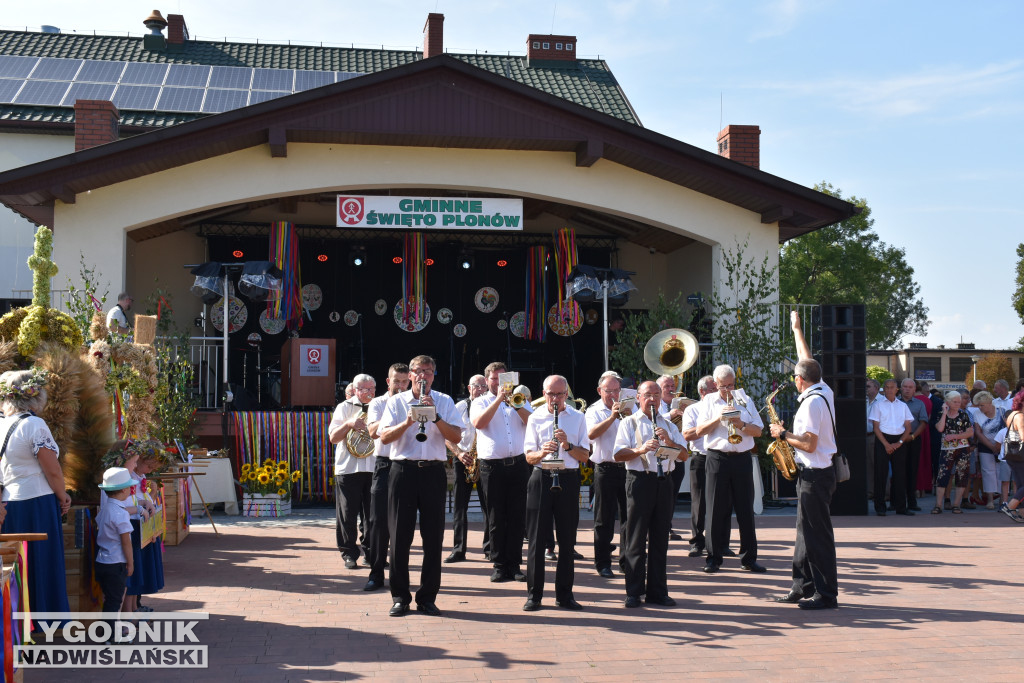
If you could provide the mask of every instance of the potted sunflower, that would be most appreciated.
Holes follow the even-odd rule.
[[[287,462],[283,461],[279,463],[272,459],[266,459],[261,466],[259,464],[243,463],[240,475],[240,481],[244,492],[242,511],[243,516],[260,517],[282,517],[291,513],[291,490],[294,483],[299,481],[301,475],[298,470],[292,471]]]

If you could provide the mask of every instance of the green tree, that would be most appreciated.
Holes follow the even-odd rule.
[[[815,189],[850,202],[862,209],[860,213],[844,221],[788,241],[780,250],[780,296],[782,302],[813,304],[866,303],[866,334],[868,346],[876,349],[893,348],[907,335],[924,336],[929,323],[928,312],[920,296],[920,287],[915,281],[913,268],[906,263],[905,250],[882,242],[872,227],[874,223],[867,201],[853,196],[845,197],[829,183],[821,183]]]
[[[976,378],[985,382],[991,392],[996,380],[1002,379],[1007,381],[1011,389],[1015,386],[1017,379],[1013,369],[1013,365],[1010,358],[1000,353],[994,353],[983,356],[966,374],[963,381],[966,387],[971,388]]]
[[[866,367],[866,376],[871,379],[878,381],[880,385],[889,379],[893,379],[894,375],[888,370],[880,366],[875,365],[871,365]]]
[[[1018,262],[1016,267],[1015,290],[1012,296],[1012,304],[1022,323],[1024,323],[1024,243],[1020,243],[1017,247]],[[1024,346],[1024,337],[1021,341],[1022,348]]]

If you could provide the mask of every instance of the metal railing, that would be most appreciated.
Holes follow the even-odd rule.
[[[189,340],[188,357],[193,369],[193,395],[198,399],[197,408],[202,409],[217,409],[221,407],[221,367],[223,356],[223,337],[191,337]],[[174,339],[166,337],[156,337],[164,343],[173,343]],[[180,354],[181,349],[175,346],[175,355]]]
[[[69,305],[70,295],[69,290],[56,290],[51,290],[51,307],[65,313],[70,313]],[[23,299],[31,301],[33,297],[33,289],[11,289],[11,298],[18,299]]]

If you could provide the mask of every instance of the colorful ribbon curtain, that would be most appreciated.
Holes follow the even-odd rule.
[[[268,458],[289,463],[290,469],[301,473],[299,481],[291,484],[293,498],[304,501],[333,501],[333,478],[334,446],[330,443],[328,429],[332,412],[233,412],[236,444],[236,472],[240,472],[243,464],[259,465]]]
[[[548,256],[548,249],[542,245],[528,249],[528,260],[526,272],[526,321],[524,333],[524,339],[544,342],[546,336],[546,311],[547,291],[546,264]]]
[[[268,316],[285,320],[288,330],[302,329],[301,270],[299,260],[299,241],[295,226],[288,222],[280,221],[271,224],[269,243],[270,260],[282,271],[282,292],[279,298],[267,304]]]
[[[571,228],[564,228],[558,231],[556,238],[556,245],[554,250],[555,272],[557,284],[557,302],[559,319],[570,325],[570,329],[576,329],[580,323],[579,319],[581,311],[570,299],[566,294],[568,276],[578,263],[575,231]]]
[[[423,233],[406,233],[404,237],[402,286],[403,286],[403,323],[407,325],[410,318],[417,324],[422,322],[424,315],[424,306],[426,302],[427,272],[427,264],[426,243]]]

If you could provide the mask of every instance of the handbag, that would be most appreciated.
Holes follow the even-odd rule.
[[[1014,463],[1024,462],[1024,441],[1022,441],[1022,436],[1012,425],[1013,423],[1011,419],[1011,425],[1008,429],[1004,443],[1005,449],[1005,460],[1009,462],[1016,462]]]
[[[837,483],[848,481],[851,477],[851,474],[848,460],[844,453],[838,451],[838,442],[834,416],[832,413],[830,405],[824,395],[813,391],[811,395],[821,396],[826,403],[826,407],[829,412],[833,427],[833,437],[837,444],[837,451],[832,457],[832,462],[836,477]]]

